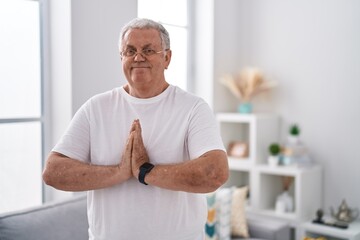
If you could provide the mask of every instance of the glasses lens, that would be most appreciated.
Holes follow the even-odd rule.
[[[145,49],[141,52],[145,55],[148,56],[150,56],[156,53],[155,50],[151,49]]]

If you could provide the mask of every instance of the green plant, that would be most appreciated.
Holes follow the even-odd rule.
[[[299,136],[300,134],[300,129],[298,125],[296,124],[294,124],[290,126],[289,130],[289,134],[293,136]]]
[[[275,156],[279,155],[279,154],[281,150],[281,148],[279,144],[277,143],[274,143],[270,144],[268,149],[270,154],[273,156]]]

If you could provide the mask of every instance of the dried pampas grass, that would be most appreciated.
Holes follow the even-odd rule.
[[[276,86],[277,84],[274,82],[269,81],[265,81],[263,75],[259,69],[255,68],[247,67],[240,71],[240,73],[236,75],[225,75],[221,77],[220,82],[228,88],[232,93],[236,97],[241,100],[245,102],[249,102],[253,97],[263,91],[267,90]]]

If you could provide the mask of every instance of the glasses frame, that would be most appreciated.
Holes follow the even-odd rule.
[[[136,50],[133,55],[129,55],[123,54],[130,51],[131,49],[128,50],[122,51],[120,53],[121,57],[126,58],[134,58],[139,54],[144,58],[150,57],[157,54],[168,51],[168,49],[157,51],[156,51],[152,49],[144,49],[140,51],[140,52]],[[146,51],[150,51],[151,52],[146,53]]]

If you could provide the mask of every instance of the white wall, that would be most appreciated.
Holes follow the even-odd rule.
[[[72,27],[71,31],[72,49],[72,76],[73,90],[72,94],[73,102],[73,113],[90,97],[97,93],[103,92],[122,85],[126,82],[122,74],[122,70],[118,48],[118,41],[120,30],[125,23],[137,16],[137,1],[119,0],[78,0],[72,2],[71,8]]]
[[[222,74],[234,72],[247,65],[256,66],[263,70],[267,78],[278,81],[280,86],[271,93],[254,100],[256,111],[274,111],[282,117],[282,136],[284,141],[288,125],[295,122],[299,124],[302,130],[301,138],[308,147],[312,158],[324,166],[324,210],[328,211],[330,206],[338,206],[344,197],[350,206],[360,208],[360,192],[357,185],[360,181],[360,109],[358,105],[360,101],[360,2],[356,0],[339,1],[341,0],[289,1],[275,0],[269,1],[251,0],[217,0],[215,4],[215,30],[214,107],[216,111],[235,111],[238,101],[217,81]]]
[[[214,32],[214,0],[197,0],[194,5],[195,7],[195,11],[194,18],[195,24],[193,34],[196,36],[193,36],[195,46],[191,46],[194,51],[194,78],[192,78],[196,80],[192,83],[193,89],[192,89],[197,95],[201,97],[211,106],[213,106],[213,99],[214,101],[213,92],[213,84],[212,84],[214,77],[213,75],[214,73],[213,69],[214,65],[214,38],[213,40]]]

